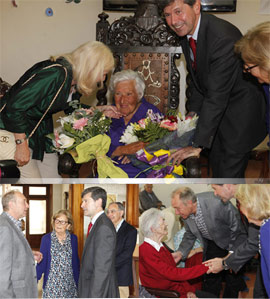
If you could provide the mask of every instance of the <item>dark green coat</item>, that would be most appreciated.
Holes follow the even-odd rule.
[[[53,132],[53,122],[52,115],[63,110],[67,113],[71,113],[72,109],[67,102],[69,96],[73,74],[71,65],[64,59],[59,59],[55,62],[48,60],[37,63],[24,74],[9,90],[0,101],[0,109],[6,102],[6,106],[0,114],[0,128],[15,133],[25,133],[28,137],[50,104],[65,79],[65,72],[64,68],[57,66],[47,69],[42,68],[56,63],[64,66],[67,70],[67,77],[63,87],[52,106],[36,130],[34,134],[29,140],[29,146],[33,151],[32,159],[43,160],[44,152],[52,152],[51,141],[46,135]],[[72,99],[79,99],[80,93],[74,93]],[[25,83],[33,74],[36,74],[29,82]]]

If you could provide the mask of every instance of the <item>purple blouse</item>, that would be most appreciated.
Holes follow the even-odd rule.
[[[112,124],[111,122],[110,130],[108,134],[111,139],[111,145],[109,150],[107,154],[110,158],[111,155],[118,146],[122,146],[126,144],[120,142],[120,139],[128,125],[132,123],[138,122],[140,119],[145,118],[147,113],[148,109],[152,109],[154,113],[161,113],[157,107],[149,103],[144,99],[146,98],[142,98],[140,106],[127,125],[125,125],[124,119],[123,117],[119,119],[112,119]],[[131,178],[135,177],[141,170],[133,166],[132,163],[125,164],[121,164],[121,161],[117,161],[119,157],[115,157],[111,160],[118,162],[117,166],[124,170],[128,175]],[[145,177],[144,173],[143,173],[138,177]]]

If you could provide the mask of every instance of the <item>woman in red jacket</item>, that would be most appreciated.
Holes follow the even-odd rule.
[[[139,250],[139,273],[141,282],[143,286],[167,290],[173,290],[179,292],[181,298],[194,297],[195,287],[189,284],[188,280],[199,277],[200,276],[207,272],[208,268],[203,265],[199,265],[189,268],[177,268],[174,260],[170,252],[163,246],[162,241],[163,237],[167,235],[167,226],[160,210],[152,208],[143,213],[140,225],[141,230],[144,235],[144,241]]]

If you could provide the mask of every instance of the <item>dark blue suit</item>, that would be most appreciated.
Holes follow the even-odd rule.
[[[132,257],[136,244],[137,234],[137,230],[132,226],[125,221],[124,221],[121,226],[117,233],[116,256],[116,269],[118,281],[118,286],[129,286],[133,284],[132,269]]]

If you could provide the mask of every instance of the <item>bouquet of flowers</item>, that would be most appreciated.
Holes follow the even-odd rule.
[[[52,140],[54,152],[55,151],[61,154],[69,152],[77,164],[85,163],[93,159],[97,159],[97,168],[99,177],[115,177],[128,178],[127,174],[122,170],[114,165],[112,161],[106,155],[109,149],[111,140],[105,133],[110,129],[111,119],[106,117],[102,112],[97,109],[91,109],[79,108],[74,110],[72,114],[61,118],[56,122],[60,122],[61,126],[55,129],[53,133],[46,136]]]
[[[158,113],[153,113],[153,110],[148,110],[146,119],[142,119],[137,123],[130,124],[125,131],[120,140],[123,143],[128,144],[140,140],[149,143],[145,148],[137,152],[135,156],[131,154],[129,157],[134,166],[142,169],[142,172],[146,172],[148,177],[182,177],[184,170],[182,165],[178,166],[166,165],[167,158],[173,150],[191,145],[195,130],[198,118],[196,115],[194,117],[186,119],[182,117],[180,113],[177,115],[163,116]]]

